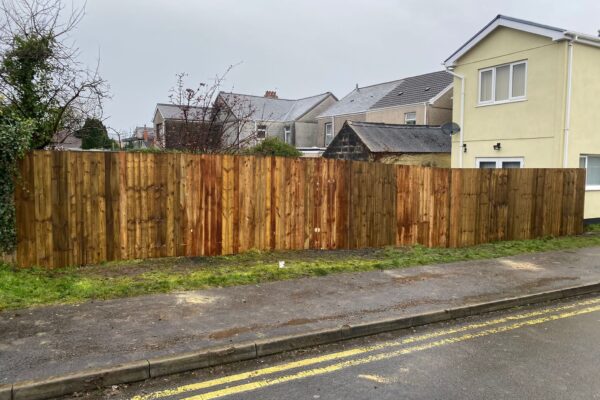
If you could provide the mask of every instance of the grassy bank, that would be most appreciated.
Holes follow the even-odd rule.
[[[176,258],[132,261],[91,266],[50,270],[36,269],[18,269],[5,265],[0,265],[0,309],[10,309],[57,303],[73,303],[99,299],[106,299],[182,290],[250,284],[303,277],[328,275],[332,273],[366,271],[378,269],[388,269],[467,260],[486,259],[527,253],[596,246],[600,245],[599,228],[593,227],[594,232],[584,236],[501,242],[458,249],[430,249],[419,246],[415,247],[357,250],[269,252],[250,252],[233,256]],[[286,269],[278,268],[278,260],[286,260]]]

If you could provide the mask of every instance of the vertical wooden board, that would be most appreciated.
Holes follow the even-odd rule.
[[[35,220],[36,226],[35,230],[36,240],[36,265],[47,267],[54,267],[53,252],[52,212],[51,199],[51,188],[52,182],[51,177],[52,169],[50,152],[46,151],[38,151],[34,153],[34,160],[35,180],[34,184],[35,190]]]
[[[534,186],[532,202],[532,213],[531,217],[532,235],[535,237],[541,237],[545,236],[543,221],[544,195],[544,180],[545,176],[542,170],[536,169],[532,171],[533,175]]]
[[[315,177],[315,167],[316,159],[307,159],[305,162],[305,172],[306,176],[305,180],[304,201],[304,211],[303,209],[305,223],[304,230],[304,241],[303,248],[310,249],[315,248],[315,229],[314,218],[315,196],[315,186],[316,182]]]
[[[128,248],[129,239],[128,234],[128,220],[129,216],[128,211],[128,189],[127,152],[120,152],[114,155],[118,178],[118,184],[115,190],[119,191],[118,192],[119,236],[119,259],[124,260],[129,259]]]
[[[563,169],[561,173],[563,177],[563,191],[561,213],[561,224],[560,235],[571,235],[575,231],[574,226],[574,222],[572,210],[576,201],[575,196],[576,196],[575,189],[575,177],[572,169]]]
[[[574,234],[582,234],[584,231],[584,214],[585,192],[586,178],[584,169],[577,169],[576,172],[576,190],[575,188],[577,194],[575,202],[574,209],[575,229]]]
[[[184,256],[186,253],[186,232],[187,228],[186,211],[185,212],[186,204],[186,162],[184,154],[175,154],[175,170],[176,182],[174,199],[175,203],[174,216],[174,239],[176,256]]]
[[[222,254],[223,243],[222,242],[222,222],[221,218],[222,212],[222,187],[223,183],[222,168],[222,157],[218,156],[213,156],[214,169],[213,198],[214,204],[211,217],[212,225],[212,232],[211,237],[214,244],[214,254],[218,255]]]
[[[147,154],[146,166],[147,170],[147,187],[146,191],[148,195],[147,200],[147,208],[148,230],[147,245],[148,257],[151,258],[158,257],[160,252],[160,246],[158,242],[158,232],[160,224],[159,217],[160,195],[160,184],[157,180],[157,163],[158,165],[157,155],[153,154]]]
[[[22,267],[27,267],[33,265],[33,260],[36,256],[35,251],[35,242],[32,243],[32,238],[31,234],[35,225],[32,216],[34,215],[33,198],[33,157],[32,153],[27,153],[19,163],[19,172],[15,179],[15,193],[16,223],[16,235],[17,239],[16,256],[17,264]]]
[[[168,253],[169,207],[168,200],[169,195],[168,190],[169,161],[171,154],[163,154],[154,157],[156,163],[154,172],[155,178],[154,177],[155,183],[158,187],[157,203],[155,205],[155,213],[158,221],[156,229],[156,245],[157,249],[155,255],[157,257],[166,257]]]
[[[50,152],[52,166],[51,169],[51,217],[52,218],[53,244],[52,251],[54,259],[54,267],[60,267],[67,265],[68,259],[68,217],[68,203],[66,198],[67,194],[67,175],[65,158],[66,152]]]
[[[105,234],[106,238],[106,256],[107,260],[121,260],[121,249],[120,244],[121,240],[120,207],[120,184],[119,182],[120,174],[118,162],[118,153],[105,152],[104,156],[105,160],[105,190],[106,212],[106,230]]]
[[[482,169],[478,171],[479,178],[477,210],[475,211],[477,214],[477,222],[475,228],[475,244],[485,243],[489,241],[491,226],[491,217],[494,212],[491,202],[492,196],[491,192],[492,174],[492,169]]]
[[[233,156],[225,155],[222,160],[222,175],[221,198],[222,203],[221,220],[222,228],[221,232],[222,254],[233,254],[233,189],[234,181],[233,177],[234,171]]]
[[[450,210],[450,198],[449,194],[450,178],[450,169],[437,169],[437,168],[433,170],[433,180],[432,187],[434,199],[433,224],[431,231],[430,242],[432,247],[448,247],[448,242],[449,216]]]

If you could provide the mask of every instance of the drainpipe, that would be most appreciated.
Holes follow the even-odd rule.
[[[428,125],[427,118],[427,112],[428,104],[430,103],[426,102],[424,104],[424,125]]]
[[[568,42],[567,70],[567,88],[566,99],[565,114],[564,137],[564,147],[563,164],[563,168],[567,168],[568,166],[569,135],[570,131],[571,102],[572,84],[572,74],[573,52],[573,41],[577,41],[577,35],[576,37]]]
[[[452,71],[446,66],[446,71],[455,77],[461,79],[460,109],[460,120],[459,125],[460,123],[459,142],[460,140],[459,149],[459,168],[463,168],[464,138],[464,114],[465,92],[465,79],[464,75],[457,74]]]

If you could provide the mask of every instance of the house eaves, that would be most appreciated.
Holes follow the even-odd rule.
[[[584,44],[600,47],[600,38],[590,35],[578,33],[560,28],[525,20],[502,15],[498,15],[447,58],[442,64],[447,68],[455,66],[458,60],[498,27],[505,27],[547,37],[554,41],[570,40]]]

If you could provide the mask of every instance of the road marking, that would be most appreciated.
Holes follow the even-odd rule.
[[[393,380],[379,375],[378,375],[359,374],[358,377],[364,379],[372,381],[377,383],[384,384],[389,384],[393,382]]]
[[[222,389],[185,398],[185,400],[209,400],[219,398],[230,395],[252,391],[288,382],[330,373],[351,367],[371,363],[438,347],[450,344],[461,342],[495,334],[514,330],[526,326],[531,326],[562,319],[590,313],[600,311],[600,306],[594,306],[575,311],[528,320],[464,335],[440,340],[387,353],[381,353],[358,359],[343,362],[309,370],[301,371],[295,374],[280,377],[271,379],[267,379]]]
[[[547,309],[503,317],[479,323],[470,324],[465,326],[435,331],[431,333],[410,337],[397,341],[393,341],[371,346],[362,347],[312,358],[301,360],[266,368],[237,374],[202,382],[186,385],[145,395],[135,396],[131,400],[151,400],[198,390],[238,381],[285,371],[297,368],[367,353],[370,352],[431,339],[456,333],[477,329],[508,322],[544,315],[577,307],[590,305],[600,303],[600,299],[592,299],[572,304],[548,308]]]

